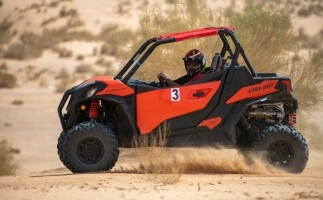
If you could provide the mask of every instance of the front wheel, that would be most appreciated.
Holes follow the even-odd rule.
[[[74,172],[84,173],[85,172],[96,172],[111,169],[115,164],[118,158],[119,151],[118,150],[118,142],[117,138],[113,132],[111,128],[101,123],[95,122],[83,122],[76,125],[68,131],[61,133],[60,137],[59,137],[57,146],[60,159],[67,168]]]
[[[254,153],[262,158],[267,161],[273,166],[284,170],[288,172],[295,173],[301,173],[306,166],[308,160],[309,154],[308,147],[306,142],[302,135],[293,128],[289,126],[280,124],[275,124],[277,125],[266,126],[256,134],[251,144],[251,148],[247,151]]]

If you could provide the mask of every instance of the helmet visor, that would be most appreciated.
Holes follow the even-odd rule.
[[[200,62],[193,60],[184,60],[184,61],[186,68],[195,68],[195,67],[199,66]]]

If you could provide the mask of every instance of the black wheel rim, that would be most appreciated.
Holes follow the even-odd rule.
[[[293,148],[288,142],[284,141],[281,140],[273,143],[268,147],[267,152],[267,157],[270,163],[277,166],[285,167],[289,166],[292,161],[294,158],[294,150]]]
[[[83,139],[78,143],[77,150],[77,155],[80,161],[87,164],[95,164],[99,162],[103,157],[104,153],[104,147],[101,141],[96,138],[92,137],[88,137]]]

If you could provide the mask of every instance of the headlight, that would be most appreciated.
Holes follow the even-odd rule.
[[[98,88],[93,88],[89,90],[86,95],[86,98],[91,97],[94,95],[97,89]]]

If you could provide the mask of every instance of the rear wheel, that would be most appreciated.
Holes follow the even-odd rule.
[[[250,162],[250,153],[256,154],[258,156],[269,162],[273,166],[279,168],[292,173],[301,173],[306,166],[309,156],[308,147],[305,140],[302,135],[293,128],[286,125],[276,124],[277,125],[264,126],[262,130],[255,134],[250,149],[242,150],[242,153],[245,157],[248,162]]]
[[[118,158],[119,151],[118,150],[118,142],[117,138],[113,132],[111,128],[101,123],[95,122],[83,122],[78,124],[68,131],[61,133],[60,138],[59,136],[57,147],[59,156],[64,165],[73,172],[95,172],[99,171],[108,170],[112,168],[115,164]]]

